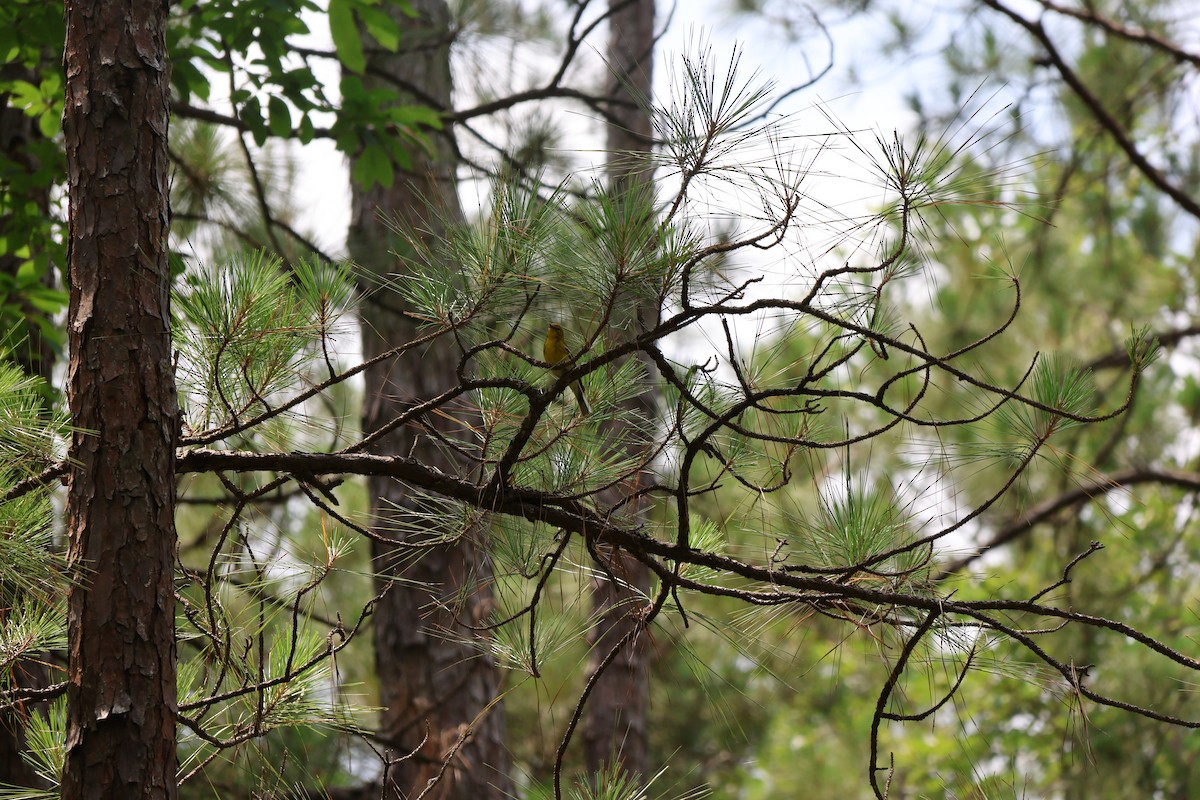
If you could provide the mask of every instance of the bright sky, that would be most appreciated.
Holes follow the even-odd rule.
[[[834,51],[802,10],[793,11],[794,21],[812,31],[802,43],[786,42],[781,34],[783,24],[740,21],[720,9],[729,5],[728,0],[689,0],[677,3],[669,29],[661,40],[656,61],[656,92],[666,97],[672,73],[683,54],[695,54],[699,43],[708,43],[718,63],[726,63],[736,48],[741,48],[741,74],[747,79],[757,71],[762,81],[774,81],[780,92],[790,88],[822,68],[832,55],[834,68],[814,86],[796,94],[780,105],[778,112],[792,114],[799,131],[829,128],[813,105],[820,104],[830,109],[849,128],[889,131],[911,125],[911,116],[900,100],[912,73],[863,59],[862,54],[876,51],[862,46],[863,41],[879,41],[882,33],[877,24],[858,20],[829,28]],[[319,244],[334,255],[343,255],[350,203],[345,158],[336,152],[331,142],[318,140],[303,149],[299,187],[303,196],[301,228],[314,231]],[[660,2],[659,25],[666,24],[667,4]],[[478,202],[466,195],[464,205],[470,214]],[[338,72],[331,64],[327,78],[335,86]],[[309,22],[315,30],[323,30],[324,21],[315,18]],[[592,38],[594,47],[604,46],[604,34]],[[316,39],[312,46],[330,47],[329,42]],[[604,155],[596,149],[596,162],[601,163]]]

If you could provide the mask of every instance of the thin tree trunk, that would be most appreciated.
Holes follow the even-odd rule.
[[[430,510],[401,483],[374,477],[369,482],[372,517],[378,532],[394,537],[398,545],[373,542],[373,563],[381,584],[392,584],[374,614],[376,665],[383,707],[380,734],[398,756],[415,755],[389,767],[387,797],[418,795],[447,765],[427,799],[512,797],[501,705],[491,705],[499,693],[500,674],[493,660],[465,642],[482,635],[469,628],[487,617],[492,608],[491,569],[477,528],[458,540],[414,549],[413,545],[438,535],[427,522]],[[381,277],[405,268],[391,251],[406,249],[380,218],[397,222],[437,249],[446,225],[462,222],[450,130],[435,135],[436,154],[429,158],[414,151],[411,171],[398,174],[391,189],[354,187],[349,247],[353,259]],[[371,55],[367,73],[385,74],[414,91],[410,102],[451,105],[449,49],[452,37],[449,12],[441,0],[413,2],[418,18],[397,17],[403,31],[399,53]],[[421,399],[432,397],[455,385],[457,357],[452,341],[443,340],[413,354],[375,366],[366,373],[364,431],[373,432]],[[464,439],[473,414],[465,405],[392,432],[371,448],[375,453],[413,457],[453,474],[471,467],[422,428],[426,425],[453,439]],[[384,291],[365,298],[361,312],[364,355],[369,358],[414,336],[416,326],[401,313],[402,301],[397,294]],[[409,513],[425,514],[421,532],[401,527]]]
[[[607,563],[593,581],[593,608],[598,620],[591,632],[590,671],[594,674],[616,645],[631,636],[602,673],[585,709],[584,732],[586,766],[592,773],[615,761],[629,776],[644,780],[649,770],[647,713],[649,704],[649,649],[644,631],[639,630],[640,598],[650,586],[647,571],[639,562],[618,552],[600,551]],[[609,67],[614,73],[607,96],[616,100],[609,109],[615,119],[607,125],[609,191],[627,202],[642,202],[650,213],[648,196],[653,170],[648,154],[652,140],[652,123],[645,105],[651,96],[652,60],[654,41],[654,0],[610,0]],[[646,420],[656,418],[656,395],[649,390],[628,402]],[[624,317],[657,319],[658,308],[642,308],[632,299],[616,310]],[[622,513],[634,519],[644,513],[644,504],[640,501],[623,505]],[[638,488],[636,479],[614,489],[627,497]],[[602,497],[603,507],[615,507],[621,496]],[[617,330],[636,330],[636,326],[619,324]],[[625,441],[636,442],[640,438],[633,434]],[[615,576],[621,583],[615,583],[606,576]]]
[[[66,1],[66,91],[64,127],[70,202],[69,400],[74,426],[67,516],[74,581],[68,603],[69,664],[67,749],[62,798],[172,798],[176,797],[176,656],[172,578],[176,544],[174,521],[174,473],[178,418],[169,333],[167,237],[168,227],[168,69],[165,44],[166,4],[159,0],[98,2]]]

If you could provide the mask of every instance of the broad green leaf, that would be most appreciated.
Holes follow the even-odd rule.
[[[17,280],[20,285],[27,285],[37,281],[40,276],[35,262],[31,260],[26,260],[17,268]]]
[[[358,13],[368,32],[381,46],[391,52],[396,52],[399,46],[400,28],[394,19],[388,14],[380,9],[369,7],[359,7]]]
[[[292,129],[292,124],[290,110],[286,102],[280,96],[271,96],[268,104],[269,120],[269,127],[272,134],[278,137],[285,138],[291,135]]]
[[[262,146],[267,139],[268,131],[262,115],[260,101],[256,98],[252,98],[243,105],[240,117],[247,126],[254,138],[257,145]]]
[[[392,185],[394,178],[394,169],[392,161],[385,149],[379,145],[367,146],[363,151],[354,161],[352,171],[352,178],[365,189],[377,184],[387,188]]]
[[[441,131],[443,123],[440,113],[434,109],[427,106],[415,105],[402,105],[389,109],[389,116],[398,124],[408,128],[426,127]]]
[[[315,135],[315,129],[309,114],[306,113],[301,116],[297,131],[298,140],[303,144],[307,144],[312,141]]]
[[[350,3],[346,0],[330,0],[328,15],[332,39],[339,59],[346,68],[356,73],[361,73],[365,70],[366,62],[361,39]]]
[[[42,98],[39,89],[28,81],[20,80],[15,80],[8,83],[6,90],[12,99],[14,105],[23,109],[28,113],[30,109],[35,109],[42,106]]]
[[[49,139],[56,137],[61,130],[61,112],[55,113],[52,111],[47,111],[39,116],[38,121],[39,130],[43,136]]]
[[[420,146],[427,151],[430,149],[426,138],[419,136],[412,136],[408,142],[393,140],[389,143],[390,158],[393,163],[401,169],[406,171],[411,169],[413,165],[412,156],[409,150],[409,142]]]
[[[172,63],[171,82],[183,101],[187,102],[193,94],[203,100],[207,100],[210,93],[210,78],[204,75],[190,58],[173,58]]]
[[[28,292],[27,299],[34,308],[47,314],[56,314],[66,307],[69,299],[67,292],[42,287]]]

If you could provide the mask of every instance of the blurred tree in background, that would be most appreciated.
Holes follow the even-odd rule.
[[[1016,379],[1035,352],[1058,352],[1093,371],[1097,400],[1111,402],[1124,393],[1130,364],[1122,339],[1144,324],[1170,353],[1140,381],[1130,413],[1110,422],[1073,431],[1054,448],[1055,467],[1029,473],[962,538],[943,550],[938,581],[961,597],[1023,585],[1030,593],[1061,574],[1062,565],[1100,541],[1106,549],[1088,558],[1052,596],[1065,607],[1090,607],[1100,616],[1120,618],[1188,650],[1197,588],[1190,569],[1196,463],[1193,439],[1197,213],[1194,121],[1198,33],[1194,11],[1179,3],[1025,4],[983,2],[938,9],[883,3],[821,5],[820,17],[832,25],[841,13],[879,33],[877,51],[850,56],[859,80],[868,81],[903,59],[919,77],[904,93],[920,137],[958,130],[964,158],[954,180],[969,183],[988,171],[1006,167],[1028,193],[1015,208],[1002,205],[1018,185],[998,186],[927,217],[933,247],[922,257],[928,277],[921,331],[965,345],[1010,313],[1004,295],[996,291],[995,268],[1020,276],[1023,306],[1011,338],[983,350],[979,363],[998,379]],[[1062,692],[1018,649],[997,647],[987,665],[962,683],[956,705],[931,718],[930,735],[898,735],[891,745],[908,770],[892,791],[900,796],[1045,794],[1067,797],[1187,796],[1198,781],[1187,728],[1172,729],[1082,702],[1077,693]],[[1171,717],[1187,717],[1187,680],[1181,672],[1143,660],[1121,641],[1096,637],[1068,627],[1048,638],[1046,647],[1088,670],[1091,686],[1121,687],[1132,702],[1153,703]],[[788,746],[813,740],[802,722],[782,723],[761,746],[771,757],[760,765],[761,787],[775,787],[857,758],[863,747],[854,694],[838,686],[838,705],[822,718],[838,721],[836,736],[810,746]],[[843,648],[822,663],[849,686],[872,674],[874,660],[849,660]],[[987,442],[959,427],[917,447],[940,453],[949,445],[979,450]],[[995,490],[985,478],[956,482],[950,503],[979,502]],[[912,460],[909,450],[873,451],[874,470],[885,472]],[[794,720],[831,699],[795,696]],[[930,685],[950,686],[957,678],[940,664],[930,666]],[[781,4],[761,3],[752,13],[800,20]],[[822,657],[837,639],[811,646]],[[831,753],[829,741],[848,743]]]

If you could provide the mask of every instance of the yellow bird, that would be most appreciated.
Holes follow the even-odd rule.
[[[551,365],[551,373],[559,378],[567,372],[566,365],[571,359],[571,355],[566,346],[563,328],[559,323],[549,323],[544,344],[544,360]],[[581,382],[577,380],[569,385],[575,396],[580,412],[585,415],[591,411],[585,398]]]

